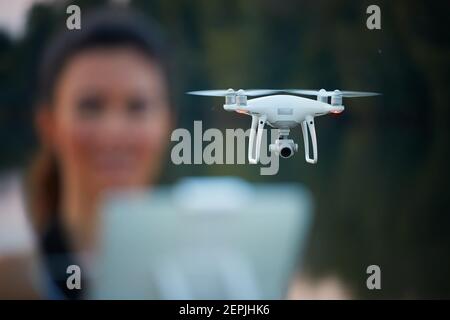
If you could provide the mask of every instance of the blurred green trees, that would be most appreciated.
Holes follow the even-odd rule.
[[[169,166],[162,181],[169,182],[186,175],[238,175],[252,181],[294,181],[304,183],[312,190],[316,203],[316,217],[308,252],[306,270],[316,276],[336,274],[343,278],[358,295],[365,298],[450,297],[450,247],[449,118],[449,39],[447,21],[449,2],[393,1],[376,1],[382,12],[382,30],[366,29],[366,9],[371,1],[296,1],[292,0],[174,1],[156,1],[134,0],[131,5],[146,13],[162,25],[172,43],[176,83],[175,88],[179,113],[179,126],[191,128],[194,120],[203,120],[203,126],[220,128],[249,127],[251,118],[222,112],[220,99],[200,99],[184,95],[183,91],[214,88],[316,88],[379,91],[384,95],[376,98],[345,100],[347,110],[339,117],[322,117],[316,121],[319,146],[319,164],[312,166],[304,163],[302,149],[297,156],[281,162],[278,176],[260,176],[258,167],[249,165],[223,166]],[[65,26],[65,4],[56,2],[36,4],[30,12],[25,35],[19,40],[11,39],[7,33],[0,33],[0,165],[3,169],[27,164],[36,142],[33,132],[32,109],[36,64],[43,46],[52,32]],[[380,265],[382,272],[382,290],[377,293],[365,288],[366,267],[371,264]],[[83,12],[106,1],[85,1],[71,1],[80,6]],[[300,129],[292,135],[301,142]]]

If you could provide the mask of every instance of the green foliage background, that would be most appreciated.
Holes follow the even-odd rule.
[[[202,99],[183,95],[183,91],[212,88],[317,88],[377,91],[384,93],[382,97],[345,100],[347,110],[338,118],[329,116],[316,119],[320,160],[314,167],[303,162],[302,149],[296,157],[281,161],[280,172],[275,176],[259,176],[259,167],[250,165],[174,166],[168,163],[162,181],[168,183],[187,175],[238,175],[248,180],[269,182],[288,181],[302,182],[312,190],[316,204],[316,216],[308,249],[306,269],[315,277],[338,274],[360,297],[369,298],[450,298],[450,274],[449,123],[449,66],[448,1],[354,1],[234,0],[222,1],[200,0],[153,1],[135,0],[130,4],[160,23],[172,42],[175,65],[176,93],[180,127],[192,128],[193,120],[202,120],[204,128],[249,128],[250,118],[222,112],[220,99]],[[29,14],[25,35],[17,41],[4,32],[0,33],[0,168],[6,170],[27,165],[36,144],[32,122],[33,80],[40,52],[53,31],[65,26],[68,1],[35,4]],[[372,263],[380,265],[382,272],[382,290],[375,292],[367,290],[365,268]],[[371,31],[366,28],[366,7],[371,4],[379,4],[382,15],[382,30]],[[107,1],[70,1],[80,6],[83,14],[89,9]],[[292,135],[301,142],[301,134],[299,130]]]

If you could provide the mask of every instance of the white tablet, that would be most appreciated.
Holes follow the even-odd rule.
[[[296,268],[301,266],[301,258],[311,221],[312,203],[308,190],[297,184],[280,184],[266,185],[250,184],[235,178],[191,178],[183,181],[173,187],[166,187],[144,192],[128,192],[111,196],[104,207],[100,249],[91,286],[90,297],[96,299],[281,299],[285,297],[288,285]]]

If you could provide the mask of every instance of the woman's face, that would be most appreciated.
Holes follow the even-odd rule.
[[[166,81],[159,66],[137,50],[128,47],[91,49],[80,53],[72,57],[62,72],[55,89],[53,104],[50,113],[50,139],[64,178],[64,171],[82,180],[87,187],[96,189],[108,187],[133,187],[145,184],[156,177],[168,142],[171,120]]]

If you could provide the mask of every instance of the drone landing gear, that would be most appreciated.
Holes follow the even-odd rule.
[[[263,130],[267,119],[266,115],[252,115],[252,122],[249,139],[248,157],[249,163],[254,164],[259,162]],[[312,116],[307,116],[301,123],[304,142],[305,156],[305,160],[309,163],[313,164],[317,163],[318,157],[316,132],[315,131],[314,120]],[[274,144],[270,144],[269,150],[284,158],[290,158],[294,153],[298,151],[298,146],[292,139],[288,139],[290,129],[280,129],[279,137]],[[310,155],[310,144],[309,140],[311,140],[312,148],[312,158]]]
[[[313,164],[317,163],[318,158],[317,145],[317,141],[314,123],[314,120],[312,116],[307,116],[303,122],[302,120],[302,131],[304,140],[305,154],[305,160],[309,163]],[[310,136],[312,145],[313,152],[313,156],[312,158],[310,157],[309,146],[309,140],[308,131]]]
[[[265,123],[267,118],[266,115],[256,116],[258,115],[252,115],[252,121],[249,139],[248,157],[249,163],[253,164],[257,164],[259,160],[260,156],[260,152],[262,137],[263,132]],[[256,139],[256,147],[255,144],[255,137]]]

